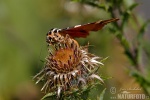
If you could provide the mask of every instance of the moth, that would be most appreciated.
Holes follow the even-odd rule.
[[[62,29],[54,28],[50,30],[47,34],[46,39],[47,43],[52,44],[54,44],[62,41],[66,35],[70,35],[68,36],[72,38],[72,39],[77,38],[86,38],[89,34],[90,31],[96,31],[100,30],[107,24],[113,22],[115,22],[120,19],[116,18],[111,18],[113,19],[104,20],[100,20],[96,22],[86,24],[82,25],[77,25],[73,27],[69,27]]]

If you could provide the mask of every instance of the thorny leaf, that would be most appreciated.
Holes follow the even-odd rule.
[[[102,3],[98,0],[71,0],[77,2],[78,2],[89,5],[93,7],[95,7],[108,11],[109,7],[110,9],[111,3],[107,3],[107,5]]]
[[[73,92],[67,91],[69,92],[66,91],[62,97],[63,98],[66,100],[71,100],[69,99],[74,100],[83,100],[81,99],[86,97],[88,96],[83,97],[85,96],[83,95],[87,95],[90,90],[96,87],[96,85],[99,85],[101,83],[97,82],[95,83],[88,85],[90,86],[85,86],[81,89],[75,89],[71,91]],[[49,98],[49,99],[52,98],[56,97],[56,93],[48,93],[40,100],[45,100]]]
[[[149,95],[150,91],[150,87],[149,89],[150,84],[150,80],[149,82],[144,76],[140,74],[141,73],[134,70],[132,70],[131,73],[132,76],[135,77],[137,82],[141,85],[146,92],[148,92]],[[145,89],[146,89],[147,90],[145,90]]]
[[[56,95],[56,93],[48,93],[40,100],[44,100],[48,98]]]
[[[103,100],[106,89],[107,88],[105,88],[100,95],[99,99],[97,100]]]
[[[142,26],[139,31],[138,38],[139,39],[141,39],[143,36],[149,23],[150,23],[150,20],[149,20],[145,22]]]
[[[123,28],[127,22],[129,18],[132,13],[131,11],[139,4],[137,3],[132,4],[129,8],[125,9],[127,10],[123,13],[122,18],[122,24],[121,28],[123,29]]]

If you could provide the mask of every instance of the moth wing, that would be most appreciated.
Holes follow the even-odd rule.
[[[80,37],[84,38],[88,36],[90,31],[96,31],[100,30],[107,24],[111,22],[114,22],[120,19],[116,18],[113,18],[113,19],[106,20],[102,20],[95,22],[82,25],[77,25],[74,27],[63,29],[62,29],[61,33],[65,34],[69,34],[72,38],[80,38]]]

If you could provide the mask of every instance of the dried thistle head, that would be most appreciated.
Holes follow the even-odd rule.
[[[43,89],[46,93],[51,92],[56,92],[59,99],[61,92],[62,94],[65,93],[66,91],[70,91],[73,89],[77,89],[89,84],[93,81],[93,78],[96,78],[100,80],[100,82],[104,82],[103,81],[99,76],[95,74],[95,70],[97,70],[102,63],[98,61],[100,58],[90,53],[88,53],[88,45],[83,47],[78,44],[75,40],[69,37],[69,35],[66,35],[63,40],[64,41],[58,42],[56,43],[58,44],[53,45],[55,49],[54,52],[49,51],[48,50],[49,54],[46,58],[46,60],[45,64],[40,73],[39,73],[33,78],[37,78],[37,82],[35,83],[39,83],[39,81],[44,81],[44,84],[41,90],[43,91]]]

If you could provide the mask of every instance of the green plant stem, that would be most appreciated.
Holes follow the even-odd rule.
[[[123,47],[124,47],[125,53],[127,55],[131,62],[133,66],[135,66],[137,70],[139,70],[141,73],[141,69],[139,68],[138,59],[138,55],[139,51],[138,53],[139,49],[138,48],[134,48],[134,51],[131,51],[129,42],[128,42],[124,36],[124,29],[123,31],[124,26],[123,28],[124,24],[123,26],[124,23],[122,23],[119,25],[118,23],[114,23],[114,25],[117,29],[119,32],[120,33],[116,34],[116,36],[120,42]],[[115,9],[119,9],[119,15],[123,14],[122,13],[120,6],[117,6],[117,8],[116,7],[114,8],[110,7],[109,11],[112,18],[116,18],[115,13],[114,15],[114,11]]]

